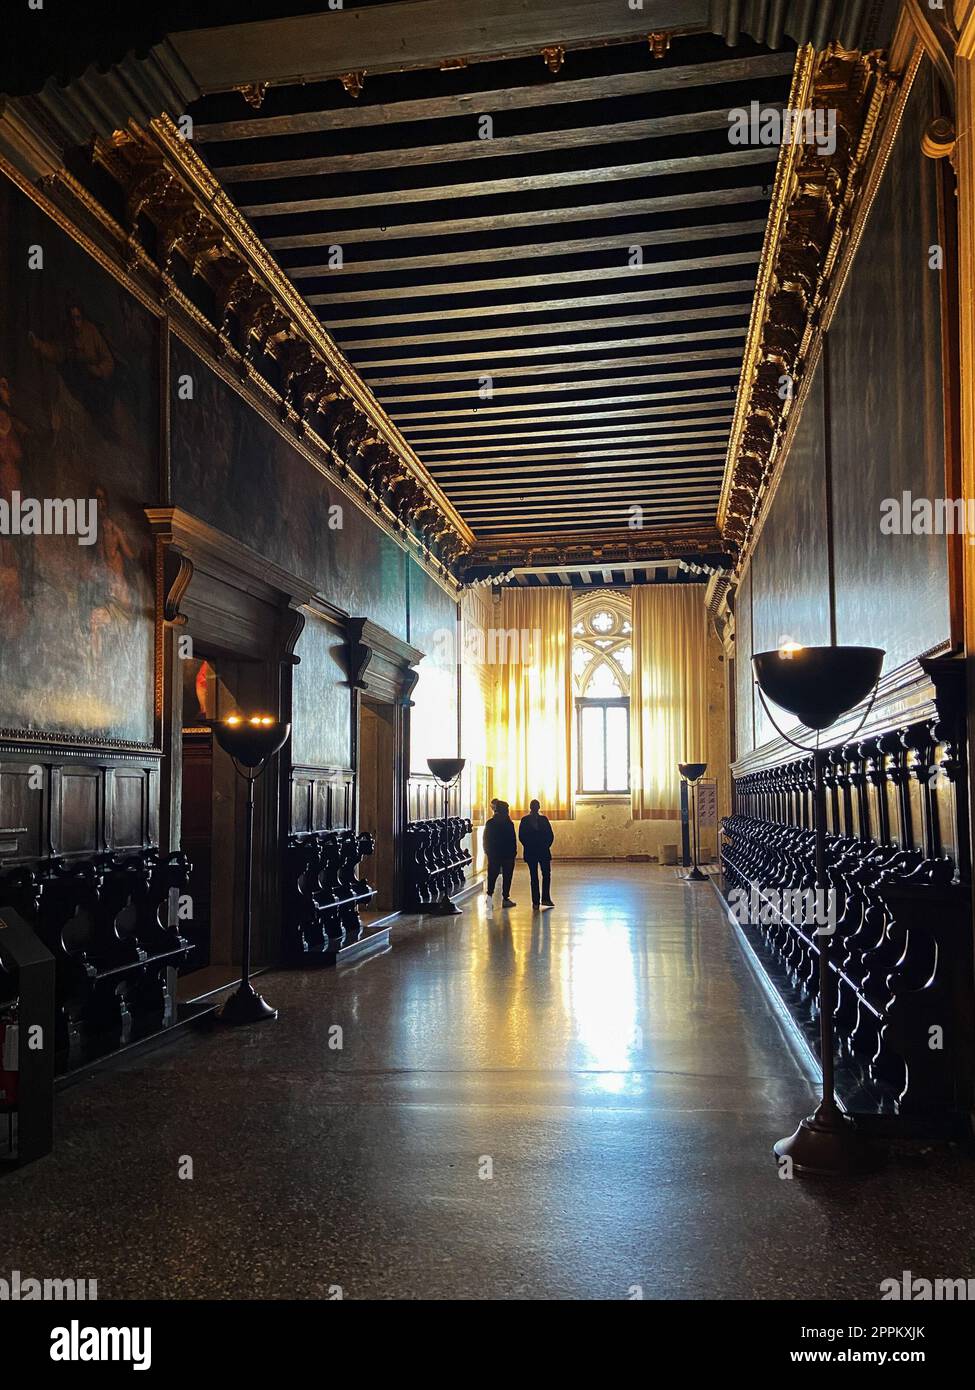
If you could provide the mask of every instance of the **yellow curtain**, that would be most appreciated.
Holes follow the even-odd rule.
[[[504,589],[500,606],[492,609],[493,620],[499,625],[486,633],[486,658],[496,666],[495,695],[490,743],[494,773],[494,794],[511,805],[512,815],[527,813],[530,800],[537,797],[549,818],[565,819],[572,816],[571,755],[572,680],[571,676],[572,622],[570,589]]]
[[[633,659],[630,702],[632,815],[634,819],[676,819],[679,815],[679,762],[709,760],[706,650],[706,617],[703,586],[654,584],[632,587]]]

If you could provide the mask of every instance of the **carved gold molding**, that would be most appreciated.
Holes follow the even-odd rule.
[[[783,144],[776,173],[769,221],[761,259],[718,512],[718,524],[729,549],[739,563],[754,542],[784,451],[783,447],[815,362],[832,284],[853,245],[864,188],[878,154],[884,121],[898,86],[880,54],[848,52],[834,43],[817,56],[809,46],[799,52],[789,102],[790,110],[835,112],[836,146],[833,154],[820,153],[814,143]]]
[[[505,573],[508,569],[548,565],[589,568],[651,565],[686,555],[724,555],[725,547],[717,528],[713,524],[648,531],[619,530],[596,533],[592,531],[544,536],[527,541],[522,537],[498,537],[478,543],[467,557],[467,572],[483,569]]]
[[[216,351],[237,366],[242,380],[257,377],[265,353],[276,360],[280,371],[279,414],[298,436],[314,431],[334,459],[338,476],[361,490],[374,511],[385,513],[399,532],[414,528],[421,545],[448,567],[455,566],[473,542],[473,534],[321,324],[168,117],[161,116],[144,129],[134,124],[108,141],[95,141],[93,158],[112,175],[125,193],[125,244],[131,263],[148,264],[163,278],[170,296],[187,304],[172,278],[177,256],[213,290],[216,320],[208,325],[216,337]],[[152,223],[157,238],[150,257],[142,238],[143,218]]]

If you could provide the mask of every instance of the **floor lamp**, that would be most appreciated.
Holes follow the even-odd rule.
[[[756,682],[763,707],[777,732],[792,745],[813,755],[815,854],[815,887],[828,894],[825,864],[826,811],[825,778],[826,753],[820,748],[819,734],[870,694],[870,700],[853,738],[864,725],[875,699],[885,653],[878,648],[851,646],[803,647],[791,642],[777,649],[752,656]],[[822,1099],[814,1114],[803,1119],[795,1133],[773,1145],[777,1157],[791,1159],[796,1171],[831,1176],[851,1175],[874,1166],[875,1158],[852,1122],[836,1103],[834,1064],[834,980],[830,964],[831,934],[817,930],[819,941],[819,993]],[[766,703],[766,696],[816,734],[815,746],[810,748],[781,731]]]
[[[218,1010],[217,1017],[221,1022],[234,1025],[248,1024],[277,1018],[278,1011],[266,1003],[250,982],[251,959],[253,836],[255,801],[255,783],[271,759],[283,746],[290,735],[291,726],[267,715],[240,716],[235,713],[213,727],[218,744],[233,760],[236,771],[247,782],[247,802],[245,828],[245,872],[242,970],[238,989]]]
[[[427,759],[429,769],[443,791],[443,820],[447,821],[449,805],[449,792],[458,782],[462,771],[466,763],[466,759],[460,757]],[[438,901],[424,908],[424,912],[433,915],[460,915],[460,910],[453,902],[445,885]]]
[[[691,871],[683,877],[689,881],[707,881],[707,875],[700,870],[698,863],[698,815],[697,784],[707,770],[707,763],[678,763],[678,770],[691,789],[692,806],[693,866]]]

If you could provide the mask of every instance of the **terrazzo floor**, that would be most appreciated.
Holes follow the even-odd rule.
[[[975,1163],[951,1148],[920,1163],[897,1157],[882,1171],[846,1187],[779,1177],[769,1147],[811,1107],[813,1088],[709,884],[687,884],[654,865],[556,865],[554,911],[532,914],[523,864],[516,873],[513,910],[470,898],[460,918],[410,920],[394,929],[392,949],[337,971],[271,973],[257,982],[281,1018],[249,1030],[190,1033],[59,1093],[56,1153],[0,1181],[0,1275],[97,1278],[99,1298],[318,1298],[379,1299],[627,1299],[638,1285],[645,1299],[875,1299],[886,1276],[975,1277]]]

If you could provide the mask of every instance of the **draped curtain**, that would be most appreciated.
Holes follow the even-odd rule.
[[[572,635],[571,589],[503,589],[500,606],[491,610],[498,625],[487,632],[486,655],[496,672],[491,748],[496,796],[510,803],[512,814],[527,813],[530,800],[537,797],[550,819],[572,817],[571,755],[572,699],[571,653]]]
[[[631,795],[633,819],[675,819],[680,815],[678,762],[708,760],[708,718],[706,652],[706,618],[702,586],[653,584],[632,587],[633,660],[630,701],[631,727]]]

